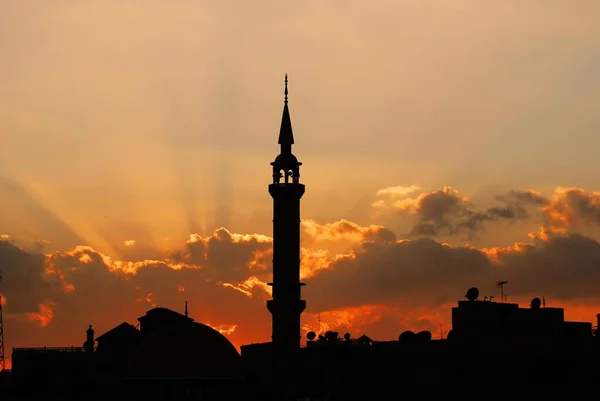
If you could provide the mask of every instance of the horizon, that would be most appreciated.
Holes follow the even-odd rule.
[[[317,326],[358,336],[364,333],[376,340],[396,339],[403,330],[430,330],[435,338],[450,328],[450,309],[474,285],[483,296],[499,296],[496,281],[507,280],[508,301],[526,305],[534,297],[545,297],[548,306],[565,307],[565,318],[595,323],[600,309],[600,191],[596,152],[600,147],[599,27],[592,17],[600,5],[586,1],[566,6],[554,1],[539,5],[497,0],[482,5],[473,0],[411,2],[378,0],[369,8],[354,0],[342,8],[314,1],[283,6],[264,0],[245,6],[228,2],[199,4],[186,1],[167,5],[157,0],[139,2],[58,0],[41,4],[31,0],[4,0],[0,18],[1,42],[0,85],[6,93],[0,100],[0,266],[7,359],[13,347],[82,345],[89,323],[99,335],[125,321],[130,323],[156,305],[182,312],[187,299],[190,317],[223,333],[236,346],[270,340],[271,316],[266,308],[271,272],[272,201],[268,192],[284,100],[284,74],[289,74],[289,104],[295,142],[294,153],[303,164],[300,180],[307,188],[301,202],[303,298],[308,306],[302,315],[303,335]]]

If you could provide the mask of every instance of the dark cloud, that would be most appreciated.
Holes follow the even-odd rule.
[[[548,240],[534,245],[522,244],[516,247],[503,249],[498,253],[497,260],[496,279],[510,280],[510,290],[515,294],[530,294],[535,293],[563,300],[580,299],[598,299],[600,295],[598,288],[600,284],[600,244],[597,240],[577,234],[554,236]]]
[[[37,312],[39,304],[45,299],[53,296],[61,291],[61,286],[49,280],[45,280],[43,276],[44,270],[44,256],[39,253],[31,253],[18,247],[8,240],[0,240],[0,270],[3,276],[3,280],[0,284],[3,293],[10,305],[10,312],[17,313]]]
[[[308,281],[305,291],[312,310],[328,310],[341,307],[369,304],[379,304],[415,306],[420,305],[438,305],[462,299],[468,287],[477,286],[484,292],[496,293],[495,283],[499,280],[507,280],[511,283],[508,291],[515,297],[536,294],[563,300],[600,298],[597,288],[600,283],[600,245],[597,240],[577,234],[558,236],[532,244],[518,244],[507,248],[478,249],[471,247],[452,247],[441,244],[431,239],[422,238],[412,241],[368,243],[358,252],[355,259],[344,259],[334,264],[333,269],[323,271]]]
[[[365,243],[354,259],[341,260],[330,270],[322,271],[313,279],[308,281],[305,293],[310,297],[312,306],[318,309],[327,310],[346,306],[385,303],[397,300],[415,305],[420,304],[439,304],[451,299],[459,299],[464,288],[481,279],[491,268],[491,264],[486,255],[475,249],[461,247],[455,248],[443,245],[431,239],[421,238],[413,241]]]
[[[548,204],[548,199],[534,191],[520,190],[513,190],[504,195],[499,195],[496,199],[509,201],[515,201],[521,204],[531,204],[541,206]]]
[[[512,221],[525,219],[529,217],[528,211],[518,201],[504,197],[497,198],[504,205],[491,207],[485,210],[478,210],[474,204],[449,187],[423,194],[411,202],[399,203],[401,210],[409,210],[416,213],[418,221],[409,232],[409,237],[452,235],[466,232],[469,237],[474,237],[477,231],[482,229],[486,222],[502,220]]]

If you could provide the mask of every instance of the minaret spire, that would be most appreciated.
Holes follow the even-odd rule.
[[[279,136],[278,143],[281,147],[281,154],[292,154],[291,148],[294,143],[293,133],[290,116],[288,104],[288,77],[286,73],[285,78],[284,101],[284,106]]]
[[[284,104],[287,105],[288,103],[288,77],[286,72],[285,77],[285,81],[284,100]]]
[[[186,299],[185,304],[185,312],[184,310],[185,317],[188,317],[188,303]]]

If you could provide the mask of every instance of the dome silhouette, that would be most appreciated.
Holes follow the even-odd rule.
[[[195,322],[182,322],[160,327],[150,333],[142,340],[130,359],[129,372],[131,376],[158,377],[189,376],[224,376],[235,374],[240,368],[241,358],[237,350],[226,337],[212,328],[203,324]]]
[[[291,154],[279,154],[276,158],[274,162],[276,165],[284,167],[290,167],[295,166],[298,164],[298,160],[295,155]]]

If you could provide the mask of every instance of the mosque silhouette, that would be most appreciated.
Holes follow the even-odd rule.
[[[291,151],[294,140],[288,104],[288,84],[286,75],[284,107],[279,136],[280,153],[272,163],[272,181],[268,190],[273,199],[273,267],[272,298],[266,305],[272,316],[272,341],[242,346],[241,355],[222,333],[189,317],[186,302],[184,314],[157,306],[138,319],[139,328],[125,322],[96,337],[91,324],[82,347],[14,348],[12,355],[12,372],[3,376],[5,393],[0,399],[123,400],[387,400],[406,398],[458,397],[506,400],[517,399],[539,400],[557,397],[578,398],[596,394],[599,371],[600,337],[590,322],[565,322],[563,309],[546,307],[545,302],[535,297],[527,309],[502,300],[480,299],[478,288],[471,288],[452,310],[452,329],[445,339],[433,339],[430,331],[401,333],[396,341],[374,341],[366,335],[355,338],[335,332],[308,333],[306,346],[301,346],[300,317],[307,304],[301,297],[300,266],[300,201],[306,189],[300,181],[300,163]]]

